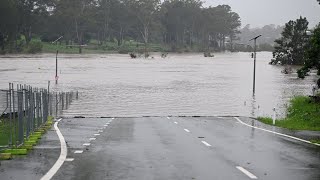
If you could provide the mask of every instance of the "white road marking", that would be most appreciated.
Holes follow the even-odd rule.
[[[187,132],[189,133],[191,132],[187,129],[183,129]]]
[[[211,145],[205,141],[201,141],[202,143],[209,147],[211,147]]]
[[[84,143],[83,146],[90,146],[92,144],[88,143]]]
[[[59,122],[63,119],[61,118],[56,121]]]
[[[98,133],[102,133],[104,131],[102,130],[98,130]]]
[[[108,127],[108,125],[104,125],[104,127]]]
[[[83,150],[77,150],[73,153],[76,154],[82,154],[83,152]]]
[[[54,127],[58,136],[60,141],[61,149],[60,155],[58,159],[54,165],[52,167],[41,179],[42,180],[49,180],[53,177],[63,164],[66,159],[67,155],[67,146],[64,138],[58,127],[58,123],[63,119],[59,119],[56,123],[55,121]]]
[[[173,122],[176,124],[178,124],[178,122]]]
[[[167,119],[170,119],[170,117],[167,117]]]
[[[112,118],[113,121],[115,118]]]
[[[64,161],[69,162],[75,161],[74,160],[74,158],[68,158]]]
[[[94,134],[94,136],[100,136],[100,134]]]
[[[240,166],[235,167],[250,178],[253,179],[258,179],[258,178],[247,170]]]
[[[274,134],[285,137],[293,139],[299,141],[304,142],[310,144],[317,145],[315,146],[320,146],[320,144],[314,143],[311,142],[306,140],[302,139],[292,136],[284,134],[269,130],[261,128],[247,124],[242,121],[237,117],[234,117],[238,122],[246,126],[260,130]]]
[[[91,138],[88,140],[92,141],[96,140],[96,138]]]
[[[107,125],[111,124],[109,123],[109,122],[105,124]]]

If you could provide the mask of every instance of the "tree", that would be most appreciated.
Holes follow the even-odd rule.
[[[302,65],[305,61],[306,60],[304,52],[305,49],[308,44],[308,37],[306,33],[308,28],[308,22],[306,18],[301,17],[295,21],[290,21],[286,24],[284,29],[282,33],[281,32],[282,37],[281,38],[276,40],[275,43],[276,43],[275,48],[273,55],[274,59],[271,60],[271,64],[277,64],[279,63],[283,65]]]
[[[311,38],[310,39],[310,45],[308,49],[307,47],[307,54],[306,52],[307,59],[305,62],[304,66],[300,69],[298,71],[298,75],[300,78],[304,78],[311,69],[314,68],[317,70],[318,70],[318,75],[320,75],[320,23],[315,29]],[[320,83],[319,85],[320,80],[319,78],[318,83],[319,89],[320,87]]]
[[[132,14],[136,17],[138,27],[137,25],[136,27],[137,29],[140,33],[142,37],[145,47],[145,57],[147,57],[147,47],[149,39],[150,33],[150,29],[152,25],[153,20],[155,19],[155,15],[157,11],[159,11],[161,1],[159,0],[138,0],[140,1],[132,0],[128,0],[129,6]]]
[[[12,44],[15,39],[17,32],[16,25],[17,27],[17,14],[16,1],[12,0],[3,0],[1,1],[0,2],[0,44],[1,52],[4,53],[5,47],[8,43],[9,44],[12,46]]]

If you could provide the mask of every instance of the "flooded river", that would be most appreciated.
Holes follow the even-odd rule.
[[[215,54],[215,58],[204,58],[202,54],[169,54],[168,58],[163,59],[155,53],[154,59],[132,59],[127,55],[59,55],[59,85],[54,85],[55,67],[55,54],[29,55],[13,55],[0,57],[0,89],[6,89],[9,82],[28,84],[38,87],[47,87],[47,81],[51,80],[51,89],[55,91],[64,90],[79,90],[81,99],[74,101],[70,109],[64,112],[65,117],[79,115],[90,117],[110,116],[114,117],[125,116],[143,116],[192,115],[196,116],[233,115],[251,116],[272,115],[275,106],[278,116],[283,116],[285,112],[285,107],[291,97],[301,94],[310,94],[316,76],[311,76],[304,80],[297,79],[297,74],[286,75],[281,73],[283,67],[267,65],[272,57],[271,53],[264,52],[257,55],[256,97],[252,97],[253,61],[248,53],[227,53]]]

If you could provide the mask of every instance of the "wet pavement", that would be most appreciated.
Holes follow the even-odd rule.
[[[240,180],[251,179],[253,175],[259,179],[308,180],[320,180],[320,151],[319,147],[244,126],[232,117],[139,117],[135,118],[97,118],[75,119],[63,119],[59,124],[59,128],[68,144],[68,159],[52,179],[98,179],[118,179],[125,180],[134,179],[144,180],[156,179],[191,179],[208,180],[217,179]],[[0,179],[40,179],[59,157],[59,141],[52,131],[43,137],[41,144],[30,154],[26,157],[2,162],[0,169]],[[250,118],[240,117],[245,122],[250,122]],[[76,151],[84,151],[76,155]]]

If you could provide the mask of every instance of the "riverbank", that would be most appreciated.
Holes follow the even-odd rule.
[[[275,123],[275,126],[292,130],[301,130],[316,131],[320,131],[320,104],[319,102],[315,102],[314,100],[307,96],[296,96],[298,97],[294,97],[290,102],[290,105],[287,110],[287,117],[283,119],[277,119]],[[273,125],[273,119],[269,117],[260,117],[256,118],[261,122],[269,125]],[[314,142],[320,143],[320,136],[319,139],[317,139],[311,140]]]

